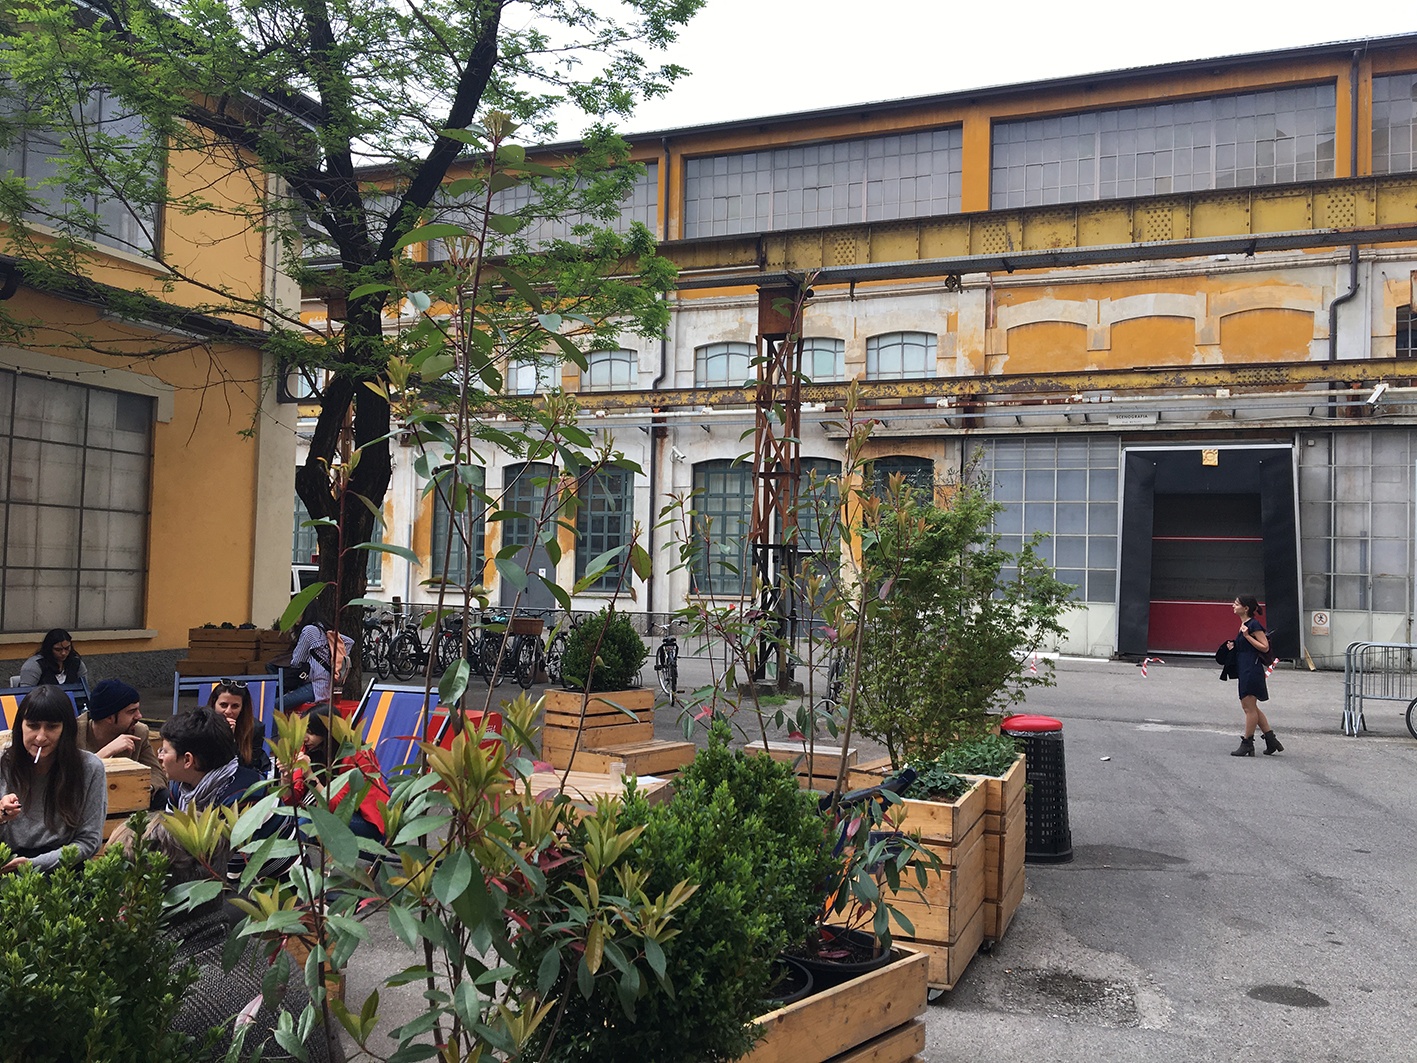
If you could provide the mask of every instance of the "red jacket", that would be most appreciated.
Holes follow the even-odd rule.
[[[357,768],[363,772],[370,784],[367,793],[357,809],[367,820],[378,828],[381,834],[385,832],[386,827],[383,815],[378,806],[381,801],[386,805],[390,799],[390,793],[377,760],[371,751],[361,750],[350,757],[342,758],[331,767],[332,775],[336,777],[353,768]],[[292,772],[291,781],[294,799],[297,804],[305,803],[308,793],[305,769],[297,768]],[[330,797],[329,802],[332,809],[337,808],[351,790],[346,785]]]

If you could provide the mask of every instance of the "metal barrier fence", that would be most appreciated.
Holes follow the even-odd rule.
[[[1412,727],[1413,703],[1417,696],[1417,670],[1413,667],[1417,656],[1417,645],[1362,642],[1353,642],[1345,649],[1344,707],[1342,723],[1343,734],[1353,736],[1368,729],[1364,716],[1364,703],[1369,699],[1408,703],[1408,727]]]

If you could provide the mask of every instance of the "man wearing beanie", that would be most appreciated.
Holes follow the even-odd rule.
[[[149,737],[149,728],[140,719],[140,695],[136,689],[118,680],[108,679],[97,684],[91,692],[87,711],[78,717],[78,744],[80,749],[96,754],[101,759],[127,758],[143,764],[150,769],[154,807],[163,807],[167,781]]]

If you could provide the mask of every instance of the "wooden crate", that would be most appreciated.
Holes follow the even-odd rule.
[[[980,782],[984,788],[986,804],[986,830],[998,832],[1004,828],[1005,813],[1011,811],[1016,802],[1024,798],[1026,779],[1026,763],[1024,754],[1020,753],[1010,768],[1001,777],[966,775],[967,779]]]
[[[584,714],[586,718],[612,716],[632,723],[624,710],[629,710],[642,720],[646,719],[653,711],[655,703],[655,692],[647,687],[639,689],[606,692],[590,695]],[[570,726],[581,718],[581,702],[584,695],[580,692],[558,689],[547,690],[544,699],[544,707],[549,721],[553,715],[559,717],[571,717]]]
[[[176,672],[183,676],[237,676],[246,675],[251,662],[243,660],[219,659],[204,659],[186,658],[176,662]]]
[[[1023,874],[1026,845],[1026,829],[1021,815],[1019,821],[1013,828],[1005,832],[985,831],[984,838],[985,896],[986,900],[999,900],[1014,877]],[[988,821],[986,816],[985,827]]]
[[[253,646],[235,646],[218,643],[201,643],[188,647],[187,660],[238,661],[250,662],[256,659],[257,649]]]
[[[578,751],[569,766],[574,770],[606,774],[613,763],[624,763],[626,774],[645,775],[662,775],[673,774],[692,761],[698,749],[692,742],[653,740],[649,741]],[[543,752],[543,757],[562,771],[569,765],[569,751],[551,750]]]
[[[204,643],[224,643],[254,647],[258,645],[262,632],[258,629],[204,628],[189,629],[189,645]]]
[[[928,958],[906,946],[903,958],[889,965],[759,1017],[763,1037],[741,1063],[905,1063],[924,1048],[924,1021],[919,1018],[926,1010]]]
[[[944,945],[952,945],[964,936],[967,926],[980,910],[984,900],[983,834],[982,823],[977,823],[961,845],[948,847],[925,846],[950,864],[940,870],[931,872],[926,886],[919,893],[904,889],[890,897],[890,903],[911,921],[914,932],[910,939]],[[902,886],[917,886],[915,878],[902,875]]]
[[[653,722],[627,723],[604,726],[587,726],[580,733],[579,743],[577,743],[577,731],[573,728],[559,728],[545,727],[542,732],[543,750],[564,750],[568,755],[573,748],[584,750],[594,749],[612,745],[619,745],[643,742],[654,738],[654,726]]]
[[[110,815],[122,813],[125,817],[135,811],[148,809],[151,798],[151,772],[148,766],[126,758],[116,758],[103,761],[107,778],[108,800],[108,811]]]
[[[891,763],[889,757],[883,757],[869,761],[855,764],[848,772],[848,786],[852,789],[866,788],[881,783],[891,772]]]
[[[986,940],[997,941],[1002,939],[1023,898],[1025,886],[1025,877],[1024,870],[1020,868],[1011,883],[1002,892],[999,900],[991,901],[986,897],[983,905],[984,921],[984,936]]]
[[[954,944],[948,945],[920,941],[893,934],[893,941],[898,941],[904,946],[918,951],[929,957],[928,982],[929,988],[949,990],[953,989],[983,942],[984,934],[984,909],[982,904]]]

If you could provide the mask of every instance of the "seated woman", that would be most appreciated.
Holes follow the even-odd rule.
[[[350,828],[357,836],[384,842],[385,824],[381,803],[386,806],[391,796],[379,765],[371,750],[359,750],[350,756],[340,757],[330,734],[328,706],[319,706],[309,712],[303,755],[289,768],[282,766],[283,781],[289,786],[295,804],[312,803],[315,790],[321,790],[332,780],[353,768],[358,768],[369,782],[367,792],[351,816]],[[332,810],[350,795],[350,788],[347,784],[329,798],[329,805]]]
[[[97,853],[102,843],[108,791],[106,773],[100,758],[78,747],[76,716],[68,696],[54,685],[41,685],[24,697],[18,707],[11,745],[0,756],[0,837],[16,854],[0,871],[14,871],[28,864],[45,873],[58,865],[62,848],[74,844],[85,861]]]
[[[204,810],[212,805],[235,805],[251,787],[263,781],[261,773],[240,764],[231,727],[223,716],[208,707],[198,707],[173,717],[164,723],[161,730],[162,744],[158,757],[169,780],[168,811]]]
[[[87,669],[78,652],[73,648],[71,636],[66,630],[56,628],[51,630],[44,636],[37,653],[26,660],[20,668],[20,685],[33,687],[45,684],[61,685],[78,682],[87,677]]]
[[[321,619],[321,608],[318,598],[307,607],[302,617],[300,635],[291,653],[291,667],[307,669],[309,682],[288,692],[282,699],[281,710],[285,712],[293,711],[305,704],[329,703],[333,676],[335,681],[343,679],[348,664],[347,655],[353,646],[353,639],[346,635],[336,636]]]
[[[264,723],[255,719],[250,691],[246,682],[226,680],[214,685],[207,706],[226,719],[232,730],[238,759],[243,767],[255,770],[263,776],[270,776],[271,761],[266,749],[266,732]]]

